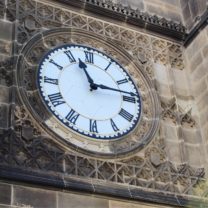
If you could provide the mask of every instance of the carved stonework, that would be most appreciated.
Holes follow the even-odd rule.
[[[196,122],[193,118],[191,114],[191,110],[187,111],[189,112],[184,112],[176,102],[175,98],[168,103],[162,103],[162,107],[163,111],[162,113],[163,117],[163,120],[167,122],[170,122],[176,125],[179,125],[187,127],[192,128],[196,127]]]
[[[153,160],[153,156],[159,154],[156,149],[147,153],[152,155],[149,160],[145,160],[140,157],[134,157],[131,159],[120,162],[116,162],[105,160],[94,159],[73,154],[65,153],[62,149],[57,147],[46,137],[40,137],[38,134],[33,136],[27,134],[27,129],[22,130],[22,134],[15,134],[11,132],[5,133],[7,132],[2,133],[0,141],[1,146],[0,157],[0,164],[9,166],[25,168],[31,170],[35,173],[49,171],[52,173],[61,174],[67,179],[68,176],[77,177],[81,178],[83,180],[95,179],[101,182],[104,181],[127,185],[135,187],[143,187],[150,191],[161,191],[169,193],[179,194],[192,195],[197,183],[202,180],[204,173],[203,169],[193,169],[187,165],[177,166],[179,167],[173,166],[170,162],[155,158]],[[29,127],[28,124],[23,124],[24,128]]]
[[[11,86],[13,82],[13,71],[15,60],[12,56],[11,58],[9,58],[2,62],[0,62],[0,84],[3,85],[7,86]]]
[[[182,58],[182,48],[177,44],[172,43],[158,38],[153,38],[149,36],[132,30],[128,30],[124,27],[118,26],[114,24],[91,17],[79,14],[79,13],[50,6],[46,4],[34,1],[23,0],[19,0],[20,12],[22,15],[19,16],[19,24],[17,38],[19,44],[23,44],[32,36],[38,32],[43,28],[53,28],[65,26],[66,27],[72,27],[84,30],[93,32],[97,34],[102,35],[114,41],[122,47],[126,49],[130,54],[134,56],[138,63],[148,63],[149,67],[147,68],[147,72],[153,77],[151,66],[151,60],[161,63],[166,65],[170,63],[173,68],[179,69],[183,70],[184,66]],[[13,4],[14,3],[10,2],[11,6],[10,13],[13,13]]]
[[[95,0],[89,0],[83,1],[79,0],[77,1],[73,1],[69,4],[76,5],[78,5],[83,6],[81,5],[85,3],[89,8],[97,7],[96,8],[94,12],[96,12],[96,10],[103,10],[103,12],[108,14],[112,13],[113,14],[119,19],[124,19],[128,22],[132,24],[137,24],[139,21],[140,25],[146,24],[144,25],[151,24],[155,26],[155,27],[167,29],[171,31],[182,33],[185,33],[185,28],[180,22],[179,24],[175,22],[167,20],[167,19],[159,17],[155,15],[149,15],[148,13],[142,12],[137,9],[137,10],[132,9],[130,6],[124,6],[120,3],[114,3],[113,1],[99,0],[93,1]]]
[[[19,57],[17,71],[14,66],[17,62],[12,58],[0,63],[0,84],[5,87],[13,86],[11,109],[6,110],[1,102],[0,117],[3,121],[7,112],[10,116],[11,128],[0,129],[0,174],[3,178],[5,173],[12,179],[16,179],[52,185],[57,178],[65,185],[61,187],[66,188],[68,184],[76,184],[73,188],[83,189],[92,192],[118,196],[122,192],[121,196],[137,199],[142,199],[146,195],[140,196],[141,191],[147,191],[149,201],[165,202],[168,195],[168,203],[178,204],[172,200],[177,199],[179,205],[183,199],[199,197],[205,200],[207,189],[205,181],[205,171],[203,165],[193,166],[187,161],[181,160],[174,161],[178,154],[172,146],[171,147],[176,157],[171,158],[167,151],[167,142],[169,138],[162,134],[165,124],[175,128],[183,128],[188,131],[197,127],[197,123],[191,109],[187,111],[181,109],[175,94],[168,97],[169,102],[156,102],[155,87],[155,71],[154,64],[158,64],[170,71],[175,70],[184,70],[183,49],[179,44],[160,38],[151,36],[129,28],[121,26],[81,13],[70,10],[70,6],[66,8],[34,0],[7,0],[6,18],[12,21],[16,20],[14,55]],[[110,147],[117,153],[122,153],[118,156],[115,154],[105,158],[101,155],[87,154],[87,151],[81,151],[61,141],[60,137],[68,138],[70,143],[77,142],[69,132],[64,135],[60,131],[60,126],[46,109],[41,101],[36,82],[36,71],[41,58],[49,49],[65,43],[87,44],[92,47],[98,48],[118,60],[129,72],[140,90],[142,101],[142,118],[139,124],[139,128],[129,138],[118,143],[112,142]],[[184,33],[184,28],[174,23],[169,24],[167,20],[145,14],[113,4],[112,1],[102,1],[85,1],[92,5],[96,3],[100,7],[128,16],[156,25],[160,26]],[[96,143],[94,147],[105,154],[105,149],[110,146],[103,143]],[[84,148],[93,144],[85,140],[79,140]],[[113,189],[112,193],[105,193],[107,185]],[[107,43],[118,46],[119,50],[110,47]],[[124,59],[119,49],[125,53],[128,59]],[[7,47],[1,49],[8,55]],[[186,154],[181,150],[181,157],[184,158]],[[159,123],[159,117],[161,121],[158,132],[156,131]],[[3,8],[0,0],[0,15]],[[102,38],[93,39],[89,36]],[[44,126],[41,121],[47,121]],[[19,174],[14,176],[16,170]],[[140,67],[135,70],[135,65]],[[129,195],[125,195],[127,189]],[[24,177],[20,178],[21,172]],[[152,199],[153,194],[156,198]]]

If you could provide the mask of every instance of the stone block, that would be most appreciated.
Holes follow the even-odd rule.
[[[158,16],[163,16],[164,12],[163,4],[162,6],[160,1],[158,1],[158,4],[155,0],[154,2],[148,1],[147,3],[146,1],[145,7],[146,11],[151,14],[159,14],[157,13],[161,14]],[[159,4],[160,6],[160,7],[158,6]]]
[[[203,110],[207,107],[208,101],[208,91],[204,94],[202,95],[204,96],[201,96],[200,100],[197,101],[198,112],[199,111],[200,112],[205,111]]]
[[[207,58],[208,56],[208,45],[206,45],[203,49],[202,51],[204,59],[205,58]]]
[[[41,189],[35,188],[26,187],[18,186],[14,186],[13,189],[13,203],[12,205],[20,206],[24,205],[25,206],[29,206],[35,208],[57,208],[56,205],[56,192],[54,191],[46,191]]]
[[[188,86],[187,75],[185,70],[179,70],[173,69],[172,72],[173,77],[174,81],[174,85],[177,95],[185,96],[189,96],[190,94],[188,88],[189,88]]]
[[[185,24],[190,17],[191,17],[191,13],[189,7],[188,3],[187,5],[186,3],[184,7],[183,6],[183,11],[182,11]]]
[[[109,208],[160,208],[158,207],[163,208],[171,208],[168,206],[159,205],[159,206],[151,204],[146,204],[145,202],[145,204],[141,202],[137,203],[138,202],[130,202],[116,201],[110,200],[109,203]]]
[[[149,3],[154,4],[155,4],[155,7],[160,7],[162,5],[166,6],[170,5],[168,6],[173,6],[177,8],[180,8],[180,5],[179,0],[165,0],[167,1],[161,0],[144,0],[144,3],[145,5]]]
[[[9,126],[9,122],[10,116],[9,114],[10,110],[10,106],[5,104],[1,104],[0,102],[0,128],[5,128],[6,130]]]
[[[208,125],[205,125],[201,127],[201,133],[205,139],[206,140],[206,144],[208,144]]]
[[[141,11],[145,10],[144,9],[144,5],[143,0],[136,0],[138,1],[132,0],[119,0],[121,1],[116,0],[116,3],[120,3],[125,6],[130,6],[131,8],[137,10],[135,9],[139,9]]]
[[[202,30],[197,37],[193,41],[186,50],[186,53],[188,61],[192,60],[192,59],[195,55],[199,53],[199,52],[204,46],[206,42],[207,44],[207,36],[205,30]]]
[[[206,90],[207,92],[208,87],[206,79],[206,77],[204,78],[202,78],[199,82],[195,83],[192,84],[193,94],[194,92],[194,97],[196,98],[200,96],[205,93]]]
[[[188,4],[188,1],[186,0],[180,0],[180,4],[182,9]]]
[[[201,53],[197,53],[193,58],[192,60],[191,58],[190,65],[191,72],[193,72],[198,68],[196,67],[200,67],[199,66],[203,61],[203,59]]]
[[[10,93],[10,88],[5,86],[0,86],[0,102],[7,103],[9,103]]]
[[[161,64],[157,63],[154,63],[153,66],[154,71],[156,79],[159,83],[166,84],[167,86],[170,82],[169,77],[168,79],[169,75],[169,69],[165,66]]]
[[[164,15],[165,15],[167,19],[176,21],[177,22],[182,22],[182,17],[179,11],[175,11],[177,10],[174,8],[170,9],[167,10],[166,8]]]
[[[204,158],[203,160],[204,154],[203,149],[201,145],[187,144],[185,144],[185,150],[187,158],[189,165],[200,168],[201,167],[202,167]]]
[[[0,39],[10,41],[12,41],[13,29],[13,23],[6,21],[0,20],[0,26],[1,30],[0,35]]]
[[[195,18],[198,14],[198,5],[195,0],[189,0],[189,4],[188,2],[190,10],[192,17],[193,21]]]
[[[191,74],[191,80],[195,83],[201,81],[201,79],[203,79],[206,75],[208,73],[207,66],[203,63],[201,64],[200,64],[194,72],[194,73]]]
[[[183,148],[183,144],[182,142],[178,143],[180,142],[175,142],[168,140],[169,141],[165,141],[166,145],[165,150],[167,154],[168,160],[174,163],[175,164],[180,164],[184,162],[184,155]]]
[[[7,41],[4,41],[0,40],[0,54],[9,55],[11,54],[11,51],[12,47],[11,42]]]
[[[76,208],[107,208],[109,207],[108,203],[109,204],[108,200],[106,199],[99,198],[91,195],[83,195],[67,193],[58,193],[58,208],[67,208],[71,207]]]
[[[205,107],[202,111],[201,109],[200,116],[200,122],[201,126],[208,126],[208,107]]]
[[[204,0],[197,0],[198,10],[198,15],[202,15],[205,11],[207,7],[206,6],[206,1]]]
[[[202,139],[201,134],[199,129],[193,128],[188,128],[182,127],[181,130],[182,134],[182,138],[183,138],[185,143],[194,144],[198,144],[202,143]]]
[[[11,204],[11,185],[3,183],[0,183],[0,204],[4,204],[9,205]]]
[[[166,140],[174,141],[178,142],[179,141],[178,132],[179,131],[178,126],[175,125],[170,122],[165,121],[161,121],[161,136],[165,138],[166,138]]]
[[[170,99],[171,98],[173,93],[172,94],[171,86],[162,84],[156,83],[157,90],[159,93],[160,97],[164,97]]]
[[[179,8],[180,8],[180,0],[166,0],[165,3],[173,5]],[[163,2],[164,2],[164,1],[163,0]]]

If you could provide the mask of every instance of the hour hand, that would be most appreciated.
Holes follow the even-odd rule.
[[[91,85],[91,89],[92,87],[97,88],[109,90],[120,92],[128,94],[132,96],[136,96],[138,95],[132,92],[129,92],[117,89],[106,86],[101,84],[96,84],[95,83],[91,84],[92,86]]]
[[[94,83],[93,79],[91,78],[86,69],[87,67],[87,66],[83,61],[82,63],[81,59],[79,59],[79,68],[83,69],[89,83],[92,84]]]

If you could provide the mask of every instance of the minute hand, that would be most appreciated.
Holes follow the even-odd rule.
[[[132,96],[137,96],[135,93],[131,92],[129,92],[117,89],[113,88],[100,84],[94,84],[96,83],[93,84],[95,88],[96,87],[102,89],[110,90],[124,93],[128,94]]]

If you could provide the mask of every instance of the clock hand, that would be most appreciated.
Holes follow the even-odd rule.
[[[91,83],[90,85],[91,89],[92,89],[96,88],[97,90],[97,88],[109,90],[120,92],[128,94],[132,96],[138,96],[136,94],[132,92],[128,92],[126,91],[120,90],[106,86],[101,84]]]
[[[83,63],[79,57],[79,68],[83,69],[87,78],[87,79],[90,84],[90,87],[92,83],[93,85],[94,81],[93,80],[88,73],[86,69],[87,67],[87,66],[84,62]],[[95,89],[91,87],[91,90],[95,90]]]

